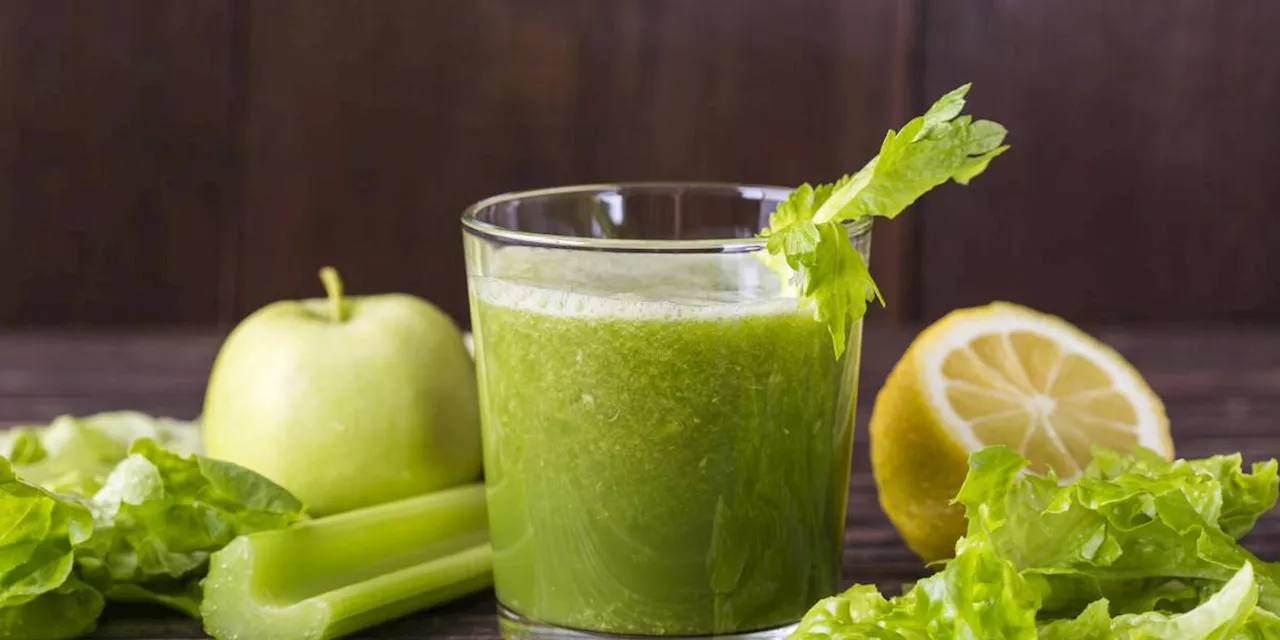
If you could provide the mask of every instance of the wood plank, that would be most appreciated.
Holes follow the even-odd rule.
[[[852,3],[806,0],[780,4],[763,0],[597,2],[590,0],[383,1],[371,12],[364,3],[285,0],[250,4],[247,207],[241,312],[274,299],[319,294],[315,271],[324,263],[341,268],[352,292],[406,291],[425,296],[462,321],[467,315],[458,215],[468,203],[497,192],[550,185],[623,180],[720,180],[790,184],[817,178],[832,179],[865,163],[891,124],[891,91],[904,68],[889,64],[897,8],[892,0]],[[893,281],[892,264],[876,265],[884,280]]]
[[[230,3],[212,0],[173,3],[160,0],[119,0],[110,4],[69,0],[10,0],[0,5],[0,230],[0,324],[207,323],[232,317],[230,290],[220,288],[226,258],[233,255],[235,202],[227,185],[235,179],[238,124],[231,107],[235,81],[231,60],[233,19]]]
[[[1005,298],[1082,320],[1273,320],[1280,316],[1280,287],[1275,286],[1274,256],[1280,251],[1280,219],[1273,212],[1280,199],[1280,166],[1280,123],[1273,115],[1280,107],[1280,56],[1276,56],[1275,35],[1280,28],[1280,4],[1259,0],[1224,3],[1177,0],[1156,3],[1108,0],[1045,3],[966,0],[928,4],[924,27],[926,93],[932,96],[971,80],[974,112],[1007,124],[1013,149],[967,190],[950,188],[928,200],[923,233],[925,320],[959,307]]]
[[[871,305],[867,317],[869,323],[888,321],[902,324],[918,320],[921,313],[921,267],[919,206],[914,206],[893,220],[878,220],[875,224],[873,241],[872,272],[885,301],[885,306]],[[893,23],[894,30],[889,61],[893,69],[888,78],[887,93],[890,97],[891,127],[897,129],[926,108],[919,80],[921,53],[920,29],[923,13],[922,0],[899,0]]]

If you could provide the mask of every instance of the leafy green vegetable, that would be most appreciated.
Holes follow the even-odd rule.
[[[104,606],[103,595],[97,590],[84,583],[73,575],[64,582],[21,605],[0,607],[0,637],[12,640],[58,640],[74,638],[92,631]]]
[[[198,428],[192,423],[163,418],[156,418],[135,412],[108,412],[80,418],[62,415],[47,426],[29,426],[0,431],[0,456],[6,457],[15,465],[18,475],[27,481],[55,492],[67,492],[87,496],[97,491],[116,464],[125,458],[132,443],[148,437],[166,448],[182,454],[198,453],[200,449]]]
[[[1190,611],[1181,614],[1171,615],[1157,611],[1111,617],[1108,611],[1108,601],[1104,599],[1092,602],[1078,618],[1053,621],[1041,628],[1038,636],[1044,640],[1115,639],[1187,640],[1193,639],[1274,638],[1280,631],[1276,617],[1265,610],[1257,608],[1258,590],[1251,565],[1245,563],[1218,592]]]
[[[970,514],[969,535],[986,534],[1003,556],[1028,573],[1038,574],[1054,587],[1047,611],[1078,610],[1099,597],[1108,597],[1116,606],[1127,607],[1127,600],[1145,598],[1153,588],[1169,589],[1169,578],[1190,582],[1180,584],[1221,586],[1244,564],[1252,564],[1270,609],[1280,609],[1280,591],[1276,568],[1255,558],[1224,529],[1224,517],[1234,533],[1242,536],[1261,512],[1275,503],[1277,474],[1275,461],[1256,466],[1252,475],[1242,472],[1240,456],[1220,456],[1203,460],[1168,462],[1148,451],[1130,458],[1102,450],[1081,480],[1062,488],[1053,477],[1017,476],[1024,461],[1010,451],[998,449],[974,454],[977,474],[971,473],[957,498]]]
[[[75,548],[86,541],[92,533],[92,521],[89,510],[80,504],[65,500],[18,480],[8,460],[0,459],[0,633],[1,638],[30,638],[45,637],[51,629],[57,629],[68,638],[91,630],[103,606],[103,597],[72,578]]]
[[[209,555],[240,535],[287,526],[303,517],[302,506],[292,495],[258,474],[232,464],[184,454],[198,441],[192,425],[126,412],[79,418],[63,417],[47,427],[29,427],[0,435],[0,511],[0,637],[51,640],[75,637],[91,631],[107,600],[156,602],[196,616],[201,598],[198,582],[207,569]]]
[[[873,587],[861,586],[819,603],[805,617],[793,637],[808,640],[832,638],[1084,638],[1115,639],[1280,638],[1280,565],[1261,561],[1237,542],[1276,501],[1278,485],[1276,461],[1256,465],[1246,473],[1239,455],[1169,462],[1145,450],[1130,457],[1099,449],[1080,480],[1063,487],[1055,478],[1023,474],[1027,461],[1006,447],[993,447],[972,454],[969,473],[955,501],[964,504],[969,531],[957,544],[957,554],[940,573],[920,581],[905,595],[886,600]]]
[[[1036,616],[1041,594],[1036,584],[1019,574],[1014,566],[996,554],[984,540],[962,539],[958,544],[958,553],[945,570],[922,580],[905,595],[887,601],[873,586],[859,585],[840,595],[822,600],[808,612],[791,638],[799,640],[878,638],[906,640],[944,638],[1002,638],[1013,640],[1036,638]]]
[[[835,183],[817,186],[801,185],[772,214],[768,228],[761,234],[768,238],[766,263],[798,287],[804,300],[813,302],[816,319],[826,324],[832,336],[837,356],[844,352],[848,325],[864,316],[868,302],[881,296],[861,255],[851,246],[845,224],[874,216],[893,218],[929,190],[951,180],[963,185],[986,169],[991,160],[1009,148],[1002,144],[1007,131],[997,123],[961,115],[970,85],[964,85],[943,96],[922,116],[910,120],[898,133],[890,129],[881,145],[880,152],[857,173],[843,177]]]
[[[475,484],[309,521],[298,526],[241,537],[213,556],[208,577],[204,582],[205,599],[202,608],[206,631],[218,638],[290,638],[320,640],[348,634],[410,612],[481,590],[491,584],[492,552],[489,545],[484,487]]]
[[[77,551],[77,561],[85,579],[112,597],[130,600],[151,600],[195,614],[199,598],[181,580],[204,570],[210,554],[240,535],[287,526],[299,519],[303,506],[288,492],[253,472],[229,463],[192,456],[185,458],[164,449],[150,440],[140,440],[133,445],[130,455],[117,466],[91,501],[95,527],[93,537]]]

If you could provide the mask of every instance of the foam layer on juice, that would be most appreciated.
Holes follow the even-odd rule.
[[[779,297],[777,276],[750,255],[623,256],[598,254],[581,258],[560,254],[555,263],[535,264],[525,256],[519,262],[506,264],[512,277],[473,277],[470,284],[477,299],[490,305],[552,316],[668,320],[721,320],[760,314],[806,313],[795,298]]]
[[[563,317],[601,317],[625,319],[686,320],[717,320],[730,319],[751,315],[767,315],[802,312],[796,299],[779,298],[736,302],[690,299],[680,300],[658,300],[624,294],[603,295],[554,290],[501,280],[476,278],[472,283],[477,298],[487,304],[523,311]]]

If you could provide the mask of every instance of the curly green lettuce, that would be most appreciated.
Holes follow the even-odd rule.
[[[103,590],[109,599],[157,602],[198,616],[200,597],[191,578],[202,575],[210,556],[237,536],[289,526],[301,518],[302,504],[289,493],[262,476],[231,463],[196,456],[182,457],[146,439],[135,442],[130,455],[117,466],[90,502],[94,517],[94,535],[77,550],[77,564],[86,581]]]
[[[28,431],[11,441],[38,439],[39,448],[23,443],[24,451],[44,451],[20,466],[0,457],[0,637],[51,640],[77,637],[93,629],[106,601],[147,601],[198,616],[201,596],[199,582],[207,569],[210,555],[238,536],[285,527],[303,518],[303,506],[291,494],[258,474],[226,462],[177,453],[144,436],[118,454],[114,438],[97,438],[104,432],[65,422],[66,433],[94,444],[93,455],[78,454],[83,467],[65,464],[73,454],[64,454],[52,432]],[[57,473],[35,475],[51,484],[44,486],[22,475],[22,469],[58,469]],[[121,456],[107,473],[101,474],[101,464],[108,455]],[[120,438],[133,440],[131,432],[111,431]],[[70,489],[98,486],[90,495]]]
[[[139,412],[119,411],[101,413],[83,417],[61,416],[48,425],[24,426],[0,431],[0,455],[10,460],[19,476],[27,481],[52,491],[88,496],[97,491],[115,466],[126,457],[133,442],[145,438],[151,439],[167,449],[183,454],[200,453],[200,435],[195,423],[150,416]]]
[[[88,508],[76,502],[59,497],[18,480],[8,459],[0,458],[0,638],[40,638],[46,634],[58,637],[73,637],[90,631],[103,607],[103,596],[74,577],[75,550],[89,539],[93,531],[92,517]]]
[[[1169,462],[1144,450],[1130,457],[1099,449],[1080,480],[1061,486],[1056,479],[1023,473],[1028,461],[1007,448],[993,447],[972,454],[969,474],[956,499],[965,507],[969,530],[957,544],[956,555],[939,573],[924,579],[902,596],[886,600],[874,587],[858,586],[819,603],[807,614],[792,638],[807,640],[867,638],[985,638],[1208,639],[1280,638],[1280,566],[1257,558],[1237,542],[1277,500],[1277,462],[1267,461],[1245,472],[1239,455]]]

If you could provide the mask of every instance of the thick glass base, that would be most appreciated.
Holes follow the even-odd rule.
[[[764,630],[742,633],[699,636],[640,636],[615,634],[577,630],[536,622],[523,617],[499,603],[498,612],[502,637],[506,640],[631,640],[661,638],[665,640],[705,640],[713,638],[727,640],[782,640],[796,628],[796,624],[792,624]]]

